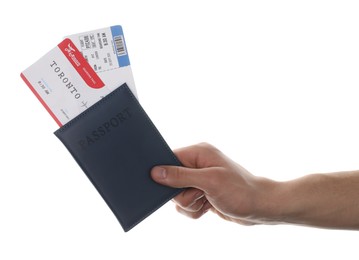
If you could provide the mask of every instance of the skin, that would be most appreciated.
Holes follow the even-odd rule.
[[[359,230],[359,171],[355,171],[321,174],[310,174],[294,180],[283,182],[279,182],[266,178],[255,176],[211,145],[203,143],[176,150],[175,154],[185,167],[169,166],[157,166],[152,169],[151,174],[153,180],[163,185],[179,188],[188,188],[173,199],[179,212],[191,218],[197,219],[209,211],[211,211],[226,220],[244,225],[265,224],[294,224],[314,227]]]

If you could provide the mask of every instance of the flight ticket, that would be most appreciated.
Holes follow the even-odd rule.
[[[101,29],[67,36],[65,39],[36,62],[21,73],[22,78],[60,127],[64,125],[118,87],[124,83],[126,83],[137,98],[136,90],[122,27],[118,25]]]

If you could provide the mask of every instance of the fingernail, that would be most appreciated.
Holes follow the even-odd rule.
[[[164,168],[160,167],[154,167],[152,172],[152,176],[154,179],[161,180],[166,178],[167,176],[166,170]]]

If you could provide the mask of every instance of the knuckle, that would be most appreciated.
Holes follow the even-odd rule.
[[[196,146],[200,149],[209,150],[216,150],[216,148],[212,145],[206,142],[202,142],[200,144],[199,142]]]
[[[222,152],[216,147],[211,144],[204,142],[197,144],[196,146],[198,150],[205,158],[209,158],[215,160],[213,159],[219,158],[223,156]]]
[[[180,179],[181,174],[182,172],[180,167],[175,167],[171,168],[173,169],[173,177],[176,179]]]
[[[180,198],[182,199],[178,201],[179,206],[183,208],[184,209],[190,209],[190,208],[193,204],[194,203],[192,199],[187,197],[182,196],[184,197]]]
[[[202,208],[203,204],[206,199],[204,195],[200,196],[198,196],[198,191],[193,189],[188,189],[183,192],[177,196],[176,195],[175,202],[176,204],[182,208],[189,211],[194,212],[198,211]]]
[[[182,199],[177,201],[177,203],[181,208],[186,209],[187,209],[191,206],[192,202],[190,200],[183,198]]]
[[[176,208],[177,212],[181,213],[183,215],[192,219],[196,219],[200,218],[203,214],[202,212],[191,212],[186,210],[182,208],[177,205]]]

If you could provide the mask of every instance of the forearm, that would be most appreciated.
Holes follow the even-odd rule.
[[[278,222],[328,228],[353,229],[359,229],[359,171],[353,171],[351,172],[345,172],[326,174],[316,174],[308,175],[299,179],[286,182],[272,182],[268,186],[272,187],[272,192],[268,198],[269,202],[262,206],[267,209],[267,218]]]

